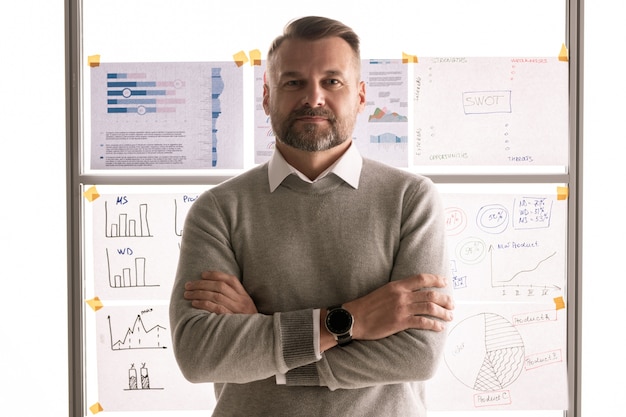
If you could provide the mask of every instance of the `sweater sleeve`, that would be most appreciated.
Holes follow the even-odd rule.
[[[201,272],[209,270],[220,271],[241,277],[241,273],[230,243],[228,226],[214,196],[210,191],[203,194],[192,206],[185,222],[178,266],[170,302],[170,320],[175,358],[184,376],[191,382],[223,382],[244,383],[268,378],[317,361],[313,336],[313,315],[311,309],[266,315],[262,314],[247,315],[241,314],[218,315],[194,308],[183,298],[185,281],[200,279]]]
[[[344,347],[335,347],[325,352],[322,359],[316,365],[321,385],[327,386],[330,390],[359,388],[377,385],[428,380],[433,376],[440,362],[447,331],[438,332],[413,329],[401,332],[381,340],[373,341],[356,341]],[[445,241],[443,206],[434,184],[428,179],[424,179],[413,193],[407,193],[403,205],[401,236],[390,280],[396,280],[420,273],[432,273],[450,277]],[[300,383],[297,379],[288,377],[287,381],[296,384]],[[449,293],[453,292],[449,287],[440,290]]]

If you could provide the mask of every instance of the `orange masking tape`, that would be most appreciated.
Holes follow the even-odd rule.
[[[91,67],[98,67],[100,64],[100,55],[98,54],[94,55],[92,55],[88,57],[88,65]]]
[[[96,403],[89,407],[89,410],[94,414],[96,414],[102,411],[104,411],[103,407],[101,406],[99,402]]]
[[[256,49],[249,51],[250,59],[250,65],[253,66],[260,66],[262,63],[262,55],[260,50],[259,49]]]
[[[556,310],[560,310],[565,308],[565,304],[564,300],[562,296],[561,296],[553,299],[556,307]]]
[[[406,54],[404,51],[402,54],[402,63],[406,64],[409,63],[418,63],[418,57],[415,55]]]
[[[97,190],[95,186],[92,186],[84,192],[83,195],[89,202],[93,202],[96,199],[100,197],[100,195]]]
[[[234,60],[238,67],[240,67],[249,61],[248,57],[247,56],[244,51],[240,51],[233,55]]]
[[[566,43],[563,43],[558,57],[559,61],[566,62],[568,61],[568,50],[565,44]]]
[[[98,311],[100,309],[104,306],[102,302],[98,297],[94,297],[93,299],[89,300],[86,301],[86,302],[94,311]]]

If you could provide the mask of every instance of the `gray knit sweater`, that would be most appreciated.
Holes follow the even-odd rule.
[[[259,166],[202,194],[192,207],[185,224],[178,268],[170,306],[171,324],[175,356],[185,377],[192,382],[214,382],[217,401],[214,416],[260,417],[301,416],[409,417],[425,415],[423,382],[433,376],[441,355],[446,332],[405,331],[378,341],[356,341],[345,347],[336,347],[324,352],[320,361],[315,356],[312,310],[346,302],[364,295],[392,280],[404,278],[421,272],[448,275],[442,206],[434,185],[429,179],[401,171],[370,160],[364,160],[358,191],[332,174],[310,185],[294,175],[288,176],[272,194],[269,190],[267,164]],[[183,282],[198,278],[203,270],[218,270],[238,276],[256,304],[259,315],[217,315],[193,308],[183,298]],[[275,374],[286,374],[287,385],[276,384]]]

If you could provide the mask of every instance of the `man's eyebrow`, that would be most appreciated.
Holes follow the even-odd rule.
[[[302,73],[298,71],[286,71],[279,74],[280,78],[297,78],[304,77]],[[328,70],[324,72],[325,77],[326,76],[345,76],[343,72],[340,70]]]
[[[281,78],[297,78],[302,76],[302,74],[300,72],[296,71],[286,71],[279,74],[280,79]]]
[[[327,72],[326,70],[326,75],[329,76],[339,76],[344,77],[345,75],[342,71],[338,70],[328,70]]]

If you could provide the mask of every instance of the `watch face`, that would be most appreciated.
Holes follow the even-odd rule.
[[[347,311],[343,309],[337,309],[331,311],[328,315],[326,321],[327,327],[329,331],[335,334],[344,334],[348,332],[351,328],[353,320],[352,315]]]

